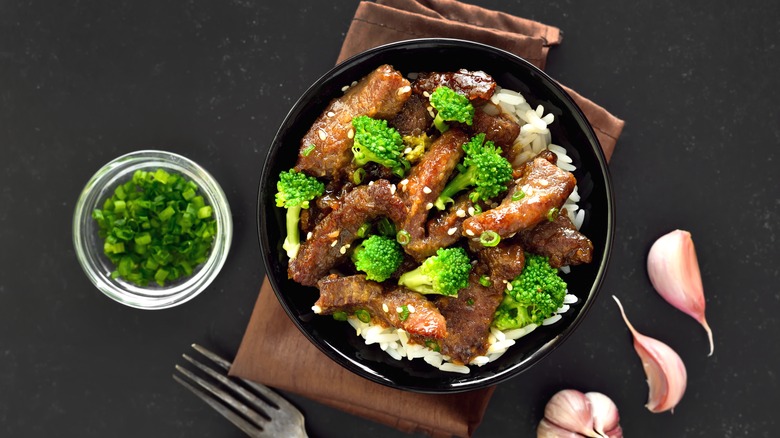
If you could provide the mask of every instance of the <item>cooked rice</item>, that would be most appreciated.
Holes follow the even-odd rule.
[[[547,149],[556,154],[558,167],[569,172],[576,170],[565,148],[551,143],[551,134],[548,126],[554,122],[554,114],[545,114],[542,104],[533,109],[520,92],[498,88],[483,110],[489,114],[496,115],[502,112],[521,125],[520,133],[515,141],[514,149],[517,153],[513,166],[517,166],[539,154],[542,150]],[[358,335],[364,338],[366,345],[378,344],[381,349],[396,360],[421,358],[430,365],[442,371],[466,374],[470,372],[469,366],[459,365],[450,362],[451,358],[422,345],[409,343],[409,336],[404,329],[388,328],[360,321],[351,315],[348,320]],[[531,324],[522,328],[503,331],[491,327],[486,355],[473,358],[469,365],[474,366],[482,366],[497,359],[516,343],[518,339],[534,331],[539,325]],[[578,208],[580,196],[576,187],[563,205],[570,219],[578,230],[585,220],[585,211]],[[542,321],[541,326],[556,324],[577,300],[577,296],[567,293],[561,306],[554,315]],[[560,268],[562,273],[568,274],[571,269],[567,266]]]

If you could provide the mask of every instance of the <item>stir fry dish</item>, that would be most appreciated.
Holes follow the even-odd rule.
[[[279,176],[275,203],[287,213],[284,249],[289,257],[288,276],[296,282],[319,289],[319,298],[311,307],[315,313],[350,322],[359,331],[373,327],[390,336],[379,341],[392,357],[412,357],[409,351],[421,349],[439,356],[424,359],[446,371],[445,363],[467,373],[467,365],[483,365],[503,352],[496,344],[549,322],[573,301],[563,277],[570,266],[592,262],[594,244],[578,230],[585,212],[577,209],[577,183],[564,148],[551,144],[548,125],[555,120],[540,107],[532,108],[519,93],[499,87],[490,75],[480,71],[428,72],[405,75],[385,64],[346,88],[343,95],[331,101],[301,140],[296,165]]]

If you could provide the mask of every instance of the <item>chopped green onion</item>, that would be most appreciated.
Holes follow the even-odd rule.
[[[560,211],[558,208],[554,207],[547,212],[547,217],[548,221],[552,222],[553,221],[558,217]]]
[[[517,189],[512,195],[511,200],[513,201],[517,201],[522,199],[525,197],[525,193],[523,190]]]
[[[474,300],[471,298],[469,298],[466,302],[467,305],[472,306],[474,305]]]
[[[368,223],[363,223],[357,231],[356,230],[355,236],[359,238],[361,238],[365,237],[370,229],[371,225]]]
[[[315,148],[315,144],[312,143],[302,150],[302,156],[307,157]]]
[[[492,247],[497,246],[501,239],[499,234],[492,230],[487,230],[480,235],[480,242],[483,246],[488,247]]]
[[[411,236],[410,233],[405,230],[400,230],[397,234],[396,239],[399,244],[403,246],[407,245],[411,240]]]
[[[401,312],[397,312],[399,313],[399,319],[402,321],[404,321],[409,317],[410,313],[410,312],[407,305],[403,305],[401,308]]]
[[[365,177],[366,173],[365,169],[361,167],[355,170],[352,175],[352,180],[354,184],[361,184],[363,180]]]
[[[482,213],[482,207],[478,204],[474,204],[473,206],[475,215],[478,214]]]
[[[116,268],[111,274],[111,278],[120,278],[146,288],[152,281],[162,286],[167,282],[193,274],[194,268],[206,260],[212,247],[217,230],[213,207],[206,204],[202,196],[198,195],[198,185],[179,174],[159,169],[151,172],[136,170],[131,179],[117,186],[113,194],[103,202],[102,209],[94,209],[92,216],[99,228],[98,234],[103,240],[103,252]]]
[[[357,319],[364,323],[369,323],[371,319],[371,317],[370,313],[366,310],[362,309],[359,309],[355,311],[355,315]]]
[[[434,351],[438,352],[441,350],[439,345],[437,341],[428,339],[430,340],[425,340],[425,346],[430,349]]]
[[[348,316],[346,312],[340,311],[333,313],[333,318],[338,321],[346,321]]]
[[[490,287],[492,285],[492,281],[490,279],[487,275],[483,275],[479,278],[479,282],[482,286],[486,287]]]
[[[390,237],[396,234],[396,229],[394,224],[386,217],[382,217],[377,223],[377,230],[379,234],[385,236]]]

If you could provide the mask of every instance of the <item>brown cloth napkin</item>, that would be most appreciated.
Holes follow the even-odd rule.
[[[408,433],[421,432],[434,437],[470,437],[481,421],[494,388],[449,395],[432,395],[411,393],[393,389],[362,378],[336,365],[306,339],[284,313],[266,278],[263,284],[243,339],[231,370],[231,374],[260,382],[279,389],[299,394],[324,404],[391,426]],[[544,67],[548,48],[561,42],[561,30],[537,22],[451,0],[378,0],[360,3],[342,47],[339,62],[359,52],[385,43],[421,37],[448,37],[472,40],[495,46],[519,55],[540,68]],[[625,123],[599,106],[566,88],[592,124],[608,160]]]

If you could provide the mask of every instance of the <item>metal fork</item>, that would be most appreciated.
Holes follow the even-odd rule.
[[[177,364],[174,369],[180,374],[173,373],[173,378],[211,406],[249,436],[259,438],[282,437],[307,438],[302,413],[289,402],[267,387],[244,379],[226,376],[232,363],[197,344],[192,344],[192,348],[210,360],[220,371],[216,371],[212,368],[186,354],[181,355],[185,360],[214,381],[210,381]]]

